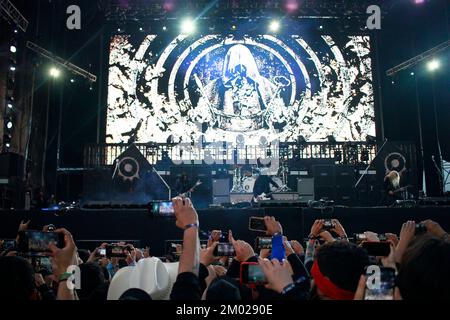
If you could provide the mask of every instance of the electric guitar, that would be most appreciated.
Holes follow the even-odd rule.
[[[271,197],[271,195],[279,191],[279,189],[278,189],[268,193],[263,193],[257,196],[254,196],[253,198],[253,202],[256,203],[260,201],[262,201],[273,200],[269,197]]]
[[[185,197],[189,195],[191,193],[195,191],[196,187],[197,187],[203,183],[199,180],[195,183],[195,185],[194,186],[184,193],[180,194],[181,197]]]
[[[395,194],[398,193],[405,191],[407,191],[409,187],[410,188],[413,186],[411,185],[407,185],[409,186],[405,186],[400,188],[396,190],[395,190],[390,191]]]

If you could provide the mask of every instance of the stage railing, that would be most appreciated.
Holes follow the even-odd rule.
[[[247,162],[256,163],[257,159],[276,159],[280,161],[307,159],[333,159],[336,164],[349,164],[354,165],[359,164],[363,165],[371,162],[377,153],[377,145],[365,142],[338,142],[334,143],[324,142],[310,142],[300,143],[290,142],[288,143],[279,143],[261,146],[239,146],[223,143],[184,144],[151,143],[135,145],[148,161],[152,165],[163,162],[172,162],[176,164],[214,164],[233,164]],[[114,162],[129,146],[128,144],[92,144],[86,146],[84,152],[84,164],[86,168],[95,168],[111,166]]]

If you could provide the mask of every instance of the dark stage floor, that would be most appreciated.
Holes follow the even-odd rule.
[[[318,218],[336,218],[340,220],[350,237],[355,233],[363,232],[368,230],[380,233],[388,232],[399,233],[402,223],[409,219],[417,222],[427,219],[432,219],[441,224],[444,229],[450,230],[450,206],[445,207],[389,208],[382,207],[368,208],[353,208],[337,207],[322,213],[320,209],[299,208],[230,209],[199,210],[199,215],[201,230],[206,231],[214,229],[232,230],[236,239],[241,239],[253,243],[257,233],[248,230],[248,220],[250,216],[274,215],[282,224],[286,235],[291,239],[301,239],[308,236],[310,228],[314,220]],[[145,210],[79,210],[65,213],[58,216],[53,212],[0,211],[0,238],[14,238],[20,219],[31,219],[30,229],[40,229],[44,225],[52,223],[57,227],[64,227],[71,231],[78,243],[78,247],[89,247],[95,244],[79,240],[139,240],[141,247],[149,245],[153,255],[160,256],[164,254],[164,240],[181,239],[182,233],[175,225],[174,220],[162,218],[150,218]]]

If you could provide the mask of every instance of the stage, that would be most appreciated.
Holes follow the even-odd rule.
[[[299,208],[294,207],[288,208],[230,209],[198,210],[201,232],[216,229],[227,230],[231,229],[236,239],[242,239],[253,245],[257,233],[248,230],[248,220],[250,216],[274,215],[283,225],[284,233],[288,238],[300,240],[308,236],[310,228],[316,218],[338,218],[344,226],[350,238],[353,234],[370,230],[379,233],[390,232],[399,234],[403,221],[412,220],[419,222],[428,218],[438,222],[446,231],[450,230],[450,206],[424,206],[413,208],[362,207],[349,208],[345,207],[337,207],[325,209]],[[181,240],[182,232],[175,225],[175,221],[164,218],[151,218],[145,210],[121,210],[77,210],[66,212],[24,211],[0,211],[0,238],[6,239],[15,237],[16,231],[21,220],[31,219],[30,229],[40,229],[44,225],[52,223],[57,227],[66,227],[73,235],[79,248],[92,249],[97,242],[107,242],[121,240],[137,240],[140,247],[150,246],[152,255],[159,256],[164,255],[164,240]],[[206,240],[206,235],[200,238]]]

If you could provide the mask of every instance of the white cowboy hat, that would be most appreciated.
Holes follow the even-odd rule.
[[[129,285],[131,272],[132,271],[134,267],[124,267],[119,270],[115,273],[111,282],[110,283],[108,290],[107,296],[107,300],[118,300],[123,293],[128,289],[129,289]]]
[[[159,259],[155,257],[150,258],[141,259],[135,267],[126,267],[119,270],[114,276],[109,287],[107,299],[110,300],[118,300],[125,291],[132,288],[142,289],[150,295],[153,300],[168,300],[173,286],[176,280],[178,272],[178,267],[179,263],[164,263]]]

